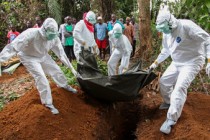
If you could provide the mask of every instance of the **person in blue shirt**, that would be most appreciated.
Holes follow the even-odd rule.
[[[108,32],[107,28],[107,24],[105,22],[104,24],[101,16],[100,16],[97,18],[98,22],[99,23],[95,24],[95,32],[96,42],[100,52],[100,58],[104,60],[105,60],[106,51],[107,41],[107,37],[106,39],[107,35],[107,30]]]

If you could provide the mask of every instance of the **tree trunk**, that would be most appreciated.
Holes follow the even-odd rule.
[[[113,0],[101,0],[101,4],[102,14],[103,17],[105,22],[108,22],[106,21],[110,20],[112,12],[113,12]]]
[[[142,59],[148,59],[149,57],[149,55],[152,50],[151,51],[152,37],[151,30],[150,7],[150,0],[138,0],[139,8],[139,25],[140,31],[139,29],[140,35],[139,37],[140,41],[140,47],[139,47],[135,56]]]

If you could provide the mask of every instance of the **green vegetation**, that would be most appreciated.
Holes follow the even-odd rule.
[[[5,104],[11,101],[13,101],[19,98],[18,94],[14,92],[11,92],[6,95],[3,94],[3,91],[0,91],[0,112],[2,110]]]
[[[108,75],[107,63],[106,62],[101,60],[102,59],[97,58],[98,67],[100,71],[101,71],[103,75]]]
[[[210,23],[209,25],[210,19],[210,1],[208,0],[180,0],[179,2],[175,3],[169,3],[170,9],[175,15],[177,17],[183,19],[190,19],[192,20],[199,25],[205,30],[209,33],[210,31]]]
[[[73,74],[69,68],[63,65],[60,65],[61,70],[63,71],[68,81],[68,84],[73,85],[77,85],[78,87],[78,84],[76,78]],[[101,60],[98,58],[97,57],[97,61],[99,69],[104,75],[108,75],[107,70],[107,66],[106,62]],[[72,64],[75,70],[77,69],[77,63],[76,61],[72,61]]]
[[[0,27],[0,49],[4,47],[7,42],[7,38],[6,37],[8,29],[9,31],[9,27],[10,25],[14,25],[17,27],[17,31],[22,32],[24,29],[28,20],[31,20],[34,24],[35,22],[35,17],[39,15],[40,16],[43,18],[47,17],[46,4],[45,2],[37,1],[27,1],[29,0],[13,1],[4,0],[0,1],[0,22],[1,20]]]
[[[61,70],[63,71],[68,81],[68,84],[73,85],[78,85],[76,78],[73,74],[69,68],[63,65],[60,65]],[[72,64],[76,71],[77,68],[77,64],[76,61],[73,61]]]

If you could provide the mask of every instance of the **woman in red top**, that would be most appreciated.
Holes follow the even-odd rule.
[[[12,42],[20,33],[16,31],[16,27],[12,25],[11,26],[10,28],[12,29],[8,32],[7,36],[8,40],[8,44]]]

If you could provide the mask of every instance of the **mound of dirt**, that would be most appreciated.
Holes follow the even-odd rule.
[[[210,120],[209,122],[210,114],[210,96],[202,93],[188,93],[188,96],[180,118],[177,123],[172,129],[171,133],[168,135],[163,134],[159,130],[163,122],[165,121],[167,113],[167,110],[159,110],[158,108],[161,102],[161,98],[159,94],[155,95],[149,94],[151,96],[146,96],[146,93],[144,97],[140,102],[141,106],[140,112],[140,119],[137,128],[136,134],[139,140],[142,139],[144,140],[149,139],[147,140],[163,139],[210,139]]]
[[[96,131],[101,130],[101,121],[100,117],[99,108],[86,103],[81,94],[77,95],[71,93],[63,89],[57,88],[54,84],[52,87],[52,92],[54,101],[54,105],[57,107],[61,114],[55,115],[51,114],[51,112],[41,104],[39,96],[38,91],[34,89],[27,93],[19,99],[6,106],[2,112],[0,112],[0,129],[1,127],[0,135],[0,139],[12,139],[10,140],[19,139],[23,140],[26,139],[38,139],[62,140],[73,139],[91,139],[99,137],[98,136]]]

